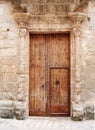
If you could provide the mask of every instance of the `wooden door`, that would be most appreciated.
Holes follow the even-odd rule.
[[[43,35],[31,35],[30,44],[30,82],[29,99],[29,114],[32,115],[44,115],[46,112],[46,103],[45,86],[45,52],[46,54],[45,49],[45,36]]]
[[[64,114],[68,115],[70,110],[70,101],[69,96],[70,98],[69,79],[70,81],[69,74],[70,58],[69,53],[70,55],[69,48],[69,34],[46,34],[48,35],[42,34],[36,34],[30,36],[30,80],[29,99],[29,111],[30,115],[37,115],[41,116],[46,115],[64,115]]]

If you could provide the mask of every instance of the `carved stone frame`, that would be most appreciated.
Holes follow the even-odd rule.
[[[83,118],[83,108],[81,102],[81,95],[80,97],[81,91],[81,62],[80,64],[81,59],[79,51],[80,51],[80,45],[81,29],[81,25],[84,20],[86,16],[84,13],[72,12],[74,13],[69,13],[68,17],[69,16],[72,22],[72,25],[71,22],[69,28],[64,28],[63,30],[59,30],[59,31],[63,32],[61,33],[70,32],[70,64],[71,62],[70,71],[70,98],[71,110],[70,110],[71,115],[70,115],[73,119],[82,120]],[[19,92],[18,99],[19,101],[23,101],[25,104],[26,117],[29,116],[29,45],[30,47],[29,38],[29,33],[34,33],[35,31],[35,30],[31,32],[31,28],[28,27],[29,21],[30,17],[31,18],[30,14],[26,13],[18,13],[14,15],[16,21],[19,26],[20,37],[21,41],[20,46],[20,51],[19,68],[19,88]],[[44,30],[44,33],[58,33],[58,29],[57,32],[55,28],[55,32],[50,30]],[[20,89],[22,85],[23,91],[22,93]],[[25,99],[23,99],[23,94],[25,97]],[[40,30],[38,30],[38,33],[40,33]],[[24,85],[23,83],[24,80]]]

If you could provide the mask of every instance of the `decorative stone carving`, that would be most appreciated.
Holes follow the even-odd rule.
[[[23,28],[20,28],[19,31],[20,37],[25,37],[27,32],[27,29]]]
[[[72,28],[73,32],[75,37],[80,37],[81,32],[81,28],[80,23],[76,23]]]
[[[73,23],[80,22],[78,23],[82,23],[86,17],[86,14],[85,13],[75,12],[70,12],[68,15],[70,19]]]
[[[29,22],[30,16],[30,14],[28,13],[15,13],[14,16],[15,20],[19,26],[20,27],[27,28]]]
[[[81,24],[84,20],[86,18],[86,14],[85,13],[75,12],[70,12],[68,15],[68,16],[73,24],[72,28],[73,32],[76,37],[80,37],[81,31]]]

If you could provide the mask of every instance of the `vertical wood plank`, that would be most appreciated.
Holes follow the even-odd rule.
[[[29,104],[30,108],[30,115],[44,115],[46,111],[46,103],[45,88],[45,39],[44,35],[31,35],[30,44],[30,100],[29,98],[30,102]]]

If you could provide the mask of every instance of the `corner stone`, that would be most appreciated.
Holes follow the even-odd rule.
[[[74,107],[72,111],[72,115],[71,119],[75,121],[82,121],[84,118],[84,113],[83,108],[76,105],[75,109]]]

